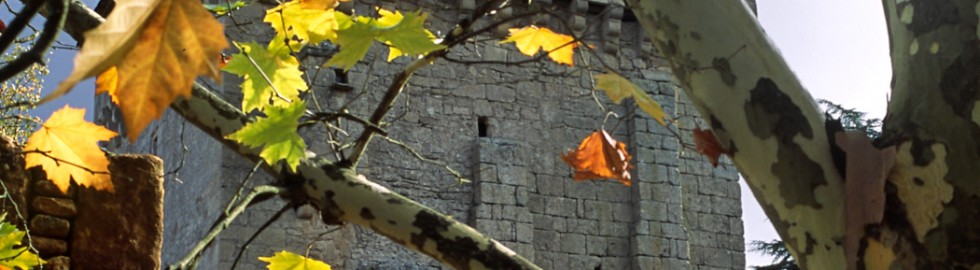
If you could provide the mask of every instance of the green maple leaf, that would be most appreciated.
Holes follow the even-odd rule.
[[[247,124],[241,129],[226,137],[253,148],[263,147],[260,156],[269,164],[275,164],[280,161],[285,161],[291,170],[295,171],[300,161],[305,155],[306,145],[302,138],[297,134],[298,121],[305,111],[305,103],[301,101],[296,101],[284,107],[274,106],[266,107],[265,113],[268,117],[260,118]]]
[[[235,54],[225,67],[224,70],[245,78],[241,86],[243,93],[242,110],[248,112],[254,109],[262,110],[268,106],[277,106],[286,104],[290,101],[298,99],[300,91],[304,91],[308,89],[306,84],[302,77],[303,73],[299,70],[299,61],[294,57],[288,54],[288,49],[280,46],[270,51],[255,42],[236,44],[243,52]],[[262,76],[263,72],[269,80]],[[254,59],[255,65],[249,58]],[[268,81],[272,82],[271,86]]]
[[[665,126],[667,115],[663,110],[659,103],[657,102],[644,91],[625,78],[615,73],[607,73],[595,76],[596,82],[596,88],[604,91],[614,103],[618,104],[627,97],[633,97],[639,107],[650,115],[662,125]]]
[[[26,247],[19,247],[26,233],[19,230],[11,224],[6,222],[0,222],[0,268],[7,269],[32,269],[42,263],[45,263],[37,255],[33,253]],[[1,214],[0,220],[4,219],[7,214]]]
[[[341,67],[348,70],[366,55],[373,41],[379,34],[378,30],[372,25],[369,18],[363,17],[351,18],[338,12],[337,17],[338,24],[340,28],[337,32],[337,43],[341,49],[324,65],[337,67]]]
[[[318,260],[312,259],[293,253],[286,251],[281,251],[270,257],[259,257],[259,260],[269,263],[267,267],[270,270],[329,270],[332,268],[327,264]]]
[[[352,18],[337,12],[336,18],[338,23],[337,43],[342,49],[324,65],[349,69],[365,56],[373,41],[377,40],[390,45],[389,61],[401,55],[419,55],[446,47],[433,43],[434,35],[424,28],[424,22],[427,16],[420,12],[412,12],[404,14],[382,9],[378,11],[380,17],[376,19],[362,16]]]
[[[399,11],[391,12],[380,10],[381,18],[378,19],[377,27],[381,28],[381,33],[378,39],[392,47],[392,52],[389,56],[389,61],[394,58],[401,55],[420,55],[446,47],[442,45],[436,44],[433,42],[434,35],[424,28],[424,22],[427,16],[419,11],[415,12],[410,12],[403,15]]]

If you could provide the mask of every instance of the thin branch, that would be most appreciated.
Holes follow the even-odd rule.
[[[267,185],[254,187],[251,193],[248,194],[228,215],[224,215],[216,225],[198,242],[184,258],[174,264],[169,265],[166,269],[190,269],[196,266],[198,260],[203,252],[223,230],[229,226],[251,203],[255,199],[260,196],[265,196],[279,194],[286,191],[285,188]]]
[[[14,41],[28,24],[33,17],[39,12],[40,8],[46,4],[46,0],[38,0],[26,2],[23,8],[7,26],[7,28],[0,35],[0,52],[5,51]]]
[[[29,250],[35,254],[40,254],[38,250],[33,245],[33,241],[31,237],[28,220],[24,217],[16,201],[12,197],[12,195],[6,185],[4,180],[0,179],[0,186],[3,190],[3,197],[10,201],[14,209],[15,213],[17,217],[22,223],[23,228],[27,239],[27,246]],[[40,257],[38,255],[38,266],[43,270],[43,266],[40,261]]]
[[[109,171],[98,171],[91,169],[86,166],[69,161],[53,156],[48,152],[52,151],[43,151],[35,148],[35,150],[31,150],[18,152],[12,154],[24,155],[31,154],[40,154],[57,162],[55,163],[62,163],[82,169],[91,174],[109,174]]]
[[[58,34],[64,26],[68,13],[68,4],[69,0],[49,0],[51,8],[55,11],[48,19],[45,23],[39,38],[32,48],[18,56],[15,60],[0,68],[0,81],[5,81],[22,72],[35,63],[43,64],[44,56],[46,52],[54,43]],[[10,44],[1,44],[4,49]],[[0,38],[1,39],[6,36],[6,32]]]
[[[231,267],[231,269],[236,269],[238,263],[250,244],[266,229],[274,222],[278,220],[286,211],[293,207],[291,203],[285,205],[264,223],[250,236],[239,250]]]
[[[440,166],[445,170],[451,174],[461,183],[471,182],[467,179],[460,173],[448,165],[444,162],[434,159],[427,158],[422,155],[418,151],[413,148],[402,142],[386,136],[380,137],[384,139],[388,142],[397,146],[398,146],[407,151],[411,154],[417,159],[424,162]]]
[[[331,121],[335,120],[339,118],[344,118],[358,123],[362,125],[367,129],[371,129],[374,132],[382,135],[387,137],[387,132],[385,131],[379,126],[361,118],[350,114],[342,112],[330,113],[319,112],[317,113],[310,113],[311,115],[306,122],[300,123],[300,127],[312,125],[318,122],[324,122]]]

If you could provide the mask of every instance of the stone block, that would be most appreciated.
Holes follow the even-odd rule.
[[[586,237],[586,251],[588,255],[603,256],[607,255],[606,251],[608,248],[607,237],[599,236],[592,234],[588,234]],[[618,269],[617,267],[612,269]]]
[[[620,237],[624,236],[629,235],[630,231],[627,223],[615,222],[607,222],[600,224],[600,230],[599,235],[604,236],[616,236]]]
[[[534,215],[533,220],[534,228],[544,230],[558,232],[563,232],[567,231],[567,226],[565,218],[552,216],[548,215],[538,214],[540,215]]]
[[[551,175],[547,175],[539,174],[536,178],[536,186],[538,193],[545,195],[556,196],[564,196],[565,193],[564,188],[564,181],[567,181],[567,179],[563,179]]]
[[[560,250],[561,240],[561,235],[557,232],[549,230],[540,230],[534,229],[533,245],[535,246],[535,250],[556,251]]]
[[[561,235],[561,247],[560,251],[573,254],[586,254],[586,249],[585,234],[566,233]]]
[[[70,232],[70,227],[71,225],[68,220],[48,215],[40,214],[33,217],[30,222],[30,226],[32,235],[44,236],[62,238],[68,236]]]
[[[492,101],[505,102],[516,102],[516,91],[508,87],[496,85],[485,85],[486,93],[486,98]]]
[[[75,219],[75,230],[72,236],[71,252],[73,268],[96,265],[111,269],[159,269],[161,265],[161,255],[163,235],[163,161],[157,157],[146,155],[118,155],[110,158],[111,179],[116,190],[115,194],[89,189],[80,189],[78,193],[78,214]],[[100,239],[93,242],[89,239]]]
[[[623,237],[611,237],[607,238],[608,245],[607,250],[607,254],[629,254],[630,250],[630,239]]]
[[[588,201],[584,201],[585,213],[584,217],[588,219],[592,219],[602,221],[613,221],[613,216],[611,203],[600,201],[586,200]]]
[[[70,186],[67,195],[66,193],[62,193],[58,187],[54,185],[54,183],[49,180],[40,180],[34,182],[34,190],[35,194],[45,196],[57,197],[62,198],[67,198],[73,193],[75,189],[74,185]]]
[[[545,214],[564,217],[574,217],[576,212],[576,200],[560,197],[545,197],[545,208],[544,210]]]
[[[67,254],[68,249],[68,245],[66,241],[62,239],[53,238],[38,236],[31,236],[32,244],[38,251],[41,257],[47,257],[63,255]]]
[[[669,269],[676,269],[674,268],[668,268],[663,266],[661,259],[649,256],[635,256],[636,265],[636,269],[645,270]],[[678,269],[684,269],[682,268],[675,268]],[[624,269],[623,267],[619,269]]]
[[[568,231],[574,233],[579,233],[589,235],[594,235],[598,234],[599,221],[576,218],[574,219],[568,219]]]
[[[41,196],[37,196],[32,201],[31,205],[34,210],[44,214],[60,217],[72,217],[76,215],[77,211],[74,201],[69,199]]]
[[[653,201],[644,201],[640,203],[639,218],[643,220],[654,221],[667,221],[669,220],[667,216],[668,213],[667,204],[659,202]]]
[[[596,182],[592,181],[564,181],[566,196],[570,198],[580,199],[595,200],[596,198]]]
[[[486,99],[486,91],[484,85],[475,84],[470,84],[468,85],[464,85],[458,88],[455,93],[457,96],[478,99]]]
[[[71,265],[71,261],[69,257],[65,256],[58,256],[50,258],[45,260],[44,269],[53,270],[69,270]]]

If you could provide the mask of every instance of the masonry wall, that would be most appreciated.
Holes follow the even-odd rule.
[[[392,138],[418,151],[425,158],[438,160],[462,173],[472,183],[462,183],[440,166],[418,160],[403,148],[376,138],[359,165],[359,172],[399,193],[463,221],[502,242],[545,269],[745,269],[737,173],[727,159],[716,169],[694,152],[689,133],[697,116],[637,24],[632,22],[617,1],[554,1],[572,22],[572,30],[583,33],[600,54],[598,58],[576,59],[577,64],[607,65],[617,69],[648,91],[679,124],[667,130],[643,113],[633,113],[634,104],[612,105],[601,92],[593,96],[590,73],[545,62],[519,65],[451,63],[443,59],[416,74],[390,114],[387,130]],[[155,153],[167,161],[164,248],[164,264],[179,259],[204,232],[247,178],[247,186],[271,183],[271,177],[260,171],[249,178],[253,166],[168,111],[163,120],[153,124],[135,144],[113,142],[119,150]],[[202,269],[230,268],[247,240],[261,227],[267,227],[244,251],[237,266],[243,269],[265,269],[256,258],[287,250],[325,260],[338,269],[419,269],[442,268],[437,262],[409,250],[369,230],[354,226],[327,226],[306,210],[286,210],[279,220],[266,224],[285,204],[272,199],[253,208],[233,224],[202,260]],[[312,80],[310,109],[335,110],[359,96],[349,107],[354,115],[370,115],[392,77],[408,60],[403,58],[389,64],[383,60],[388,50],[375,44],[364,61],[346,74],[353,91],[343,90],[333,69],[316,69],[335,49],[325,44],[299,53]],[[634,183],[630,188],[612,181],[573,182],[571,172],[558,156],[593,131],[603,127],[627,144],[634,157]],[[444,30],[479,1],[452,1],[390,2],[360,1],[349,7],[361,14],[372,14],[374,5],[403,10],[424,9],[431,12],[429,29]],[[271,30],[260,21],[266,7],[258,2],[235,14],[238,27],[228,20],[228,35],[237,40],[269,42]],[[509,46],[490,43],[465,43],[447,56],[462,61],[516,61],[528,59]],[[327,127],[319,126],[302,131],[313,152],[329,153],[329,140],[352,141],[361,132],[357,124],[340,124],[348,132],[326,136]],[[226,74],[223,85],[212,85],[234,104],[240,103],[239,78]],[[104,105],[97,115],[99,121],[117,123],[121,120],[113,109]],[[618,116],[606,120],[600,106],[613,109]],[[554,20],[534,18],[539,23],[559,28]]]

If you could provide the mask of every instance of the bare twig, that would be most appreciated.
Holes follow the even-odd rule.
[[[471,182],[467,179],[460,173],[448,165],[444,162],[437,160],[424,157],[423,155],[413,148],[402,142],[386,136],[380,137],[384,139],[388,142],[397,146],[398,146],[407,151],[411,154],[417,159],[421,161],[435,165],[440,166],[455,177],[456,177],[457,181],[461,183]]]
[[[255,199],[260,196],[264,196],[278,194],[285,192],[285,188],[267,185],[253,187],[255,188],[227,215],[223,215],[220,220],[191,250],[188,254],[179,261],[174,264],[169,265],[166,269],[190,269],[194,267],[203,252],[223,230],[229,226],[251,203]]]
[[[41,34],[37,41],[32,48],[18,56],[15,60],[0,68],[0,81],[5,81],[27,69],[33,64],[38,63],[43,63],[44,55],[49,48],[53,45],[58,34],[64,26],[68,13],[68,4],[69,0],[49,0],[50,8],[55,12],[49,15],[48,19],[45,23]],[[4,35],[0,35],[0,48],[6,49],[9,45],[9,43],[4,44],[3,38],[7,37],[7,31],[4,31]],[[28,20],[34,15],[29,14]],[[25,14],[22,14],[16,18],[19,18]],[[40,3],[44,3],[41,1],[34,1]],[[14,32],[10,34],[16,35]],[[20,30],[15,31],[20,33]]]
[[[250,244],[267,228],[274,222],[278,220],[286,211],[292,208],[292,204],[286,204],[278,211],[264,223],[250,236],[239,250],[231,267],[231,269],[236,269],[238,263]]]
[[[29,250],[35,254],[39,254],[38,250],[33,245],[33,241],[31,237],[28,220],[24,217],[17,203],[13,198],[6,185],[4,180],[0,179],[0,186],[3,190],[3,194],[2,197],[10,201],[10,202],[14,208],[15,213],[17,217],[22,223],[27,240],[27,245]],[[40,260],[40,257],[36,257],[38,258],[38,267],[43,270],[43,266]]]

